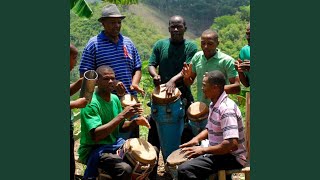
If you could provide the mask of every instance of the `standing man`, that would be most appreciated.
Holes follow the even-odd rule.
[[[78,150],[80,160],[87,165],[84,175],[84,179],[95,179],[98,175],[98,168],[100,168],[107,172],[114,179],[121,179],[126,180],[131,178],[132,167],[124,161],[121,157],[116,154],[116,152],[123,144],[125,142],[123,138],[119,137],[119,131],[122,130],[126,131],[141,125],[151,128],[147,120],[141,116],[131,121],[125,121],[135,115],[142,113],[142,109],[139,104],[128,106],[123,110],[119,99],[117,96],[111,93],[114,88],[115,75],[113,69],[104,65],[97,68],[98,77],[97,84],[98,88],[93,94],[91,103],[81,110],[81,135],[80,146]]]
[[[250,21],[246,29],[246,37],[248,44],[243,47],[240,51],[239,57],[238,61],[235,62],[235,67],[239,74],[239,77],[241,82],[245,87],[249,87],[250,85]]]
[[[227,94],[236,94],[240,92],[240,81],[238,76],[238,72],[235,70],[234,63],[235,60],[233,58],[217,49],[219,43],[218,36],[218,32],[208,29],[203,32],[201,36],[201,45],[202,51],[197,52],[192,59],[190,65],[184,64],[182,72],[184,76],[184,82],[189,85],[193,83],[196,78],[197,80],[197,96],[198,100],[205,103],[209,106],[210,100],[205,98],[203,92],[201,91],[202,83],[202,79],[206,72],[217,70],[221,71],[225,75],[226,79],[226,84],[224,88]]]
[[[191,41],[184,39],[184,34],[187,29],[186,23],[183,17],[176,15],[171,17],[169,21],[169,25],[168,29],[170,34],[170,38],[160,40],[155,43],[151,56],[149,60],[149,65],[148,69],[149,73],[153,78],[154,85],[158,86],[161,84],[165,84],[167,93],[169,96],[173,93],[176,87],[182,92],[181,99],[185,99],[186,105],[186,110],[193,101],[193,97],[191,93],[190,87],[186,86],[183,81],[183,77],[180,72],[183,67],[183,63],[189,63],[194,54],[197,52],[197,48],[196,44]],[[160,147],[159,139],[157,130],[156,125],[152,117],[150,120],[150,124],[152,128],[149,130],[148,141],[159,149]],[[158,167],[154,167],[155,172],[151,178],[155,179],[155,175]],[[189,133],[185,131],[184,133],[186,136],[192,134],[191,130]]]
[[[138,85],[140,81],[141,77],[141,62],[140,57],[136,48],[130,38],[124,36],[120,33],[122,20],[126,17],[121,14],[119,10],[115,4],[110,4],[103,7],[101,16],[98,20],[102,25],[104,29],[98,35],[91,38],[84,49],[81,60],[80,65],[80,75],[83,75],[85,71],[90,70],[96,70],[99,66],[106,65],[110,66],[114,70],[116,78],[119,82],[116,88],[119,96],[123,96],[126,92],[136,96],[137,92],[143,93],[144,91]]]
[[[211,71],[203,76],[202,89],[205,97],[211,100],[209,111],[208,122],[206,128],[189,142],[181,145],[182,151],[185,151],[187,158],[195,158],[182,164],[178,168],[178,179],[184,180],[189,179],[205,179],[211,174],[216,173],[221,169],[227,170],[241,168],[246,164],[246,154],[244,132],[242,121],[241,113],[235,102],[233,100],[229,99],[225,91],[226,77],[219,71]],[[209,138],[209,147],[194,146],[203,140]]]
[[[126,94],[130,94],[136,96],[137,92],[144,93],[143,89],[139,87],[139,83],[142,75],[141,70],[141,62],[140,57],[136,48],[130,38],[124,36],[120,33],[122,20],[126,17],[121,14],[119,10],[115,4],[110,4],[103,7],[101,16],[98,20],[102,25],[104,29],[98,35],[91,38],[84,49],[80,65],[80,75],[83,75],[85,71],[90,70],[94,70],[103,65],[109,66],[114,70],[117,82],[115,89],[119,97],[120,97]],[[139,137],[139,131],[138,127],[132,130],[130,137]]]
[[[74,146],[73,127],[73,113],[71,110],[71,109],[78,108],[84,108],[87,104],[87,100],[84,98],[79,98],[73,101],[70,101],[70,113],[71,119],[70,124],[70,180],[74,180],[75,178],[75,167],[74,150]],[[72,71],[72,70],[76,64],[77,60],[78,51],[76,47],[74,45],[70,44],[70,71]],[[74,94],[80,89],[82,81],[82,77],[75,82],[71,84],[70,85],[70,96],[72,96]]]

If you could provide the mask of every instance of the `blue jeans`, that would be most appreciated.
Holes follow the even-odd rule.
[[[99,175],[98,168],[101,168],[106,171],[109,171],[104,168],[106,168],[105,164],[107,163],[111,164],[109,163],[111,162],[105,162],[100,159],[106,154],[110,154],[109,158],[110,157],[112,156],[113,158],[117,156],[117,161],[118,163],[121,158],[119,156],[115,155],[113,155],[111,154],[116,154],[116,151],[124,144],[125,140],[121,138],[118,138],[114,144],[108,145],[110,144],[104,145],[97,145],[92,149],[86,164],[88,166],[87,167],[84,173],[84,179],[93,179],[97,177]],[[108,159],[110,161],[110,158]]]

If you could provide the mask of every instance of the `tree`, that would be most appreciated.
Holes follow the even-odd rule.
[[[82,17],[90,18],[91,17],[93,13],[90,7],[86,1],[87,0],[69,0],[70,2],[70,8],[77,16]],[[105,1],[116,4],[128,5],[129,4],[137,4],[138,2],[138,0],[103,0]],[[96,0],[94,1],[98,1],[100,0]]]

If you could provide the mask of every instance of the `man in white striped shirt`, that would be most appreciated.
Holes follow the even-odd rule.
[[[209,108],[209,113],[208,122],[205,130],[204,130],[187,143],[181,145],[182,151],[185,151],[188,158],[195,158],[180,165],[178,169],[178,179],[205,179],[211,174],[216,173],[221,169],[226,169],[224,170],[242,168],[246,162],[246,154],[243,123],[242,122],[241,112],[233,100],[229,99],[224,89],[225,81],[225,76],[219,71],[212,71],[205,74],[202,83],[202,90],[206,98],[212,99]],[[209,146],[207,147],[196,146],[200,141],[209,138]]]

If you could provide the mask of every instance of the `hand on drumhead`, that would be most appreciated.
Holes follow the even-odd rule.
[[[173,96],[174,96],[175,89],[176,87],[175,83],[170,80],[165,84],[166,88],[165,89],[166,93],[166,97],[169,98]]]
[[[160,86],[161,82],[161,78],[160,75],[155,75],[153,78],[153,82],[155,87],[156,87]]]
[[[188,158],[188,159],[197,157],[203,154],[204,154],[203,147],[199,146],[194,146],[192,147],[187,147],[182,149],[182,152],[184,152],[186,158]]]
[[[151,127],[147,119],[143,116],[140,116],[134,119],[137,125],[142,126],[144,126],[148,128],[149,130]]]
[[[197,145],[200,143],[195,139],[194,138],[190,140],[190,141],[183,144],[178,147],[181,148],[193,146]]]
[[[120,96],[124,96],[126,92],[126,90],[124,84],[120,81],[115,81],[115,89],[119,97]]]
[[[140,86],[136,84],[132,84],[130,87],[131,91],[132,90],[138,91],[137,92],[142,94],[143,96],[145,93],[145,92],[142,88],[138,87]]]

